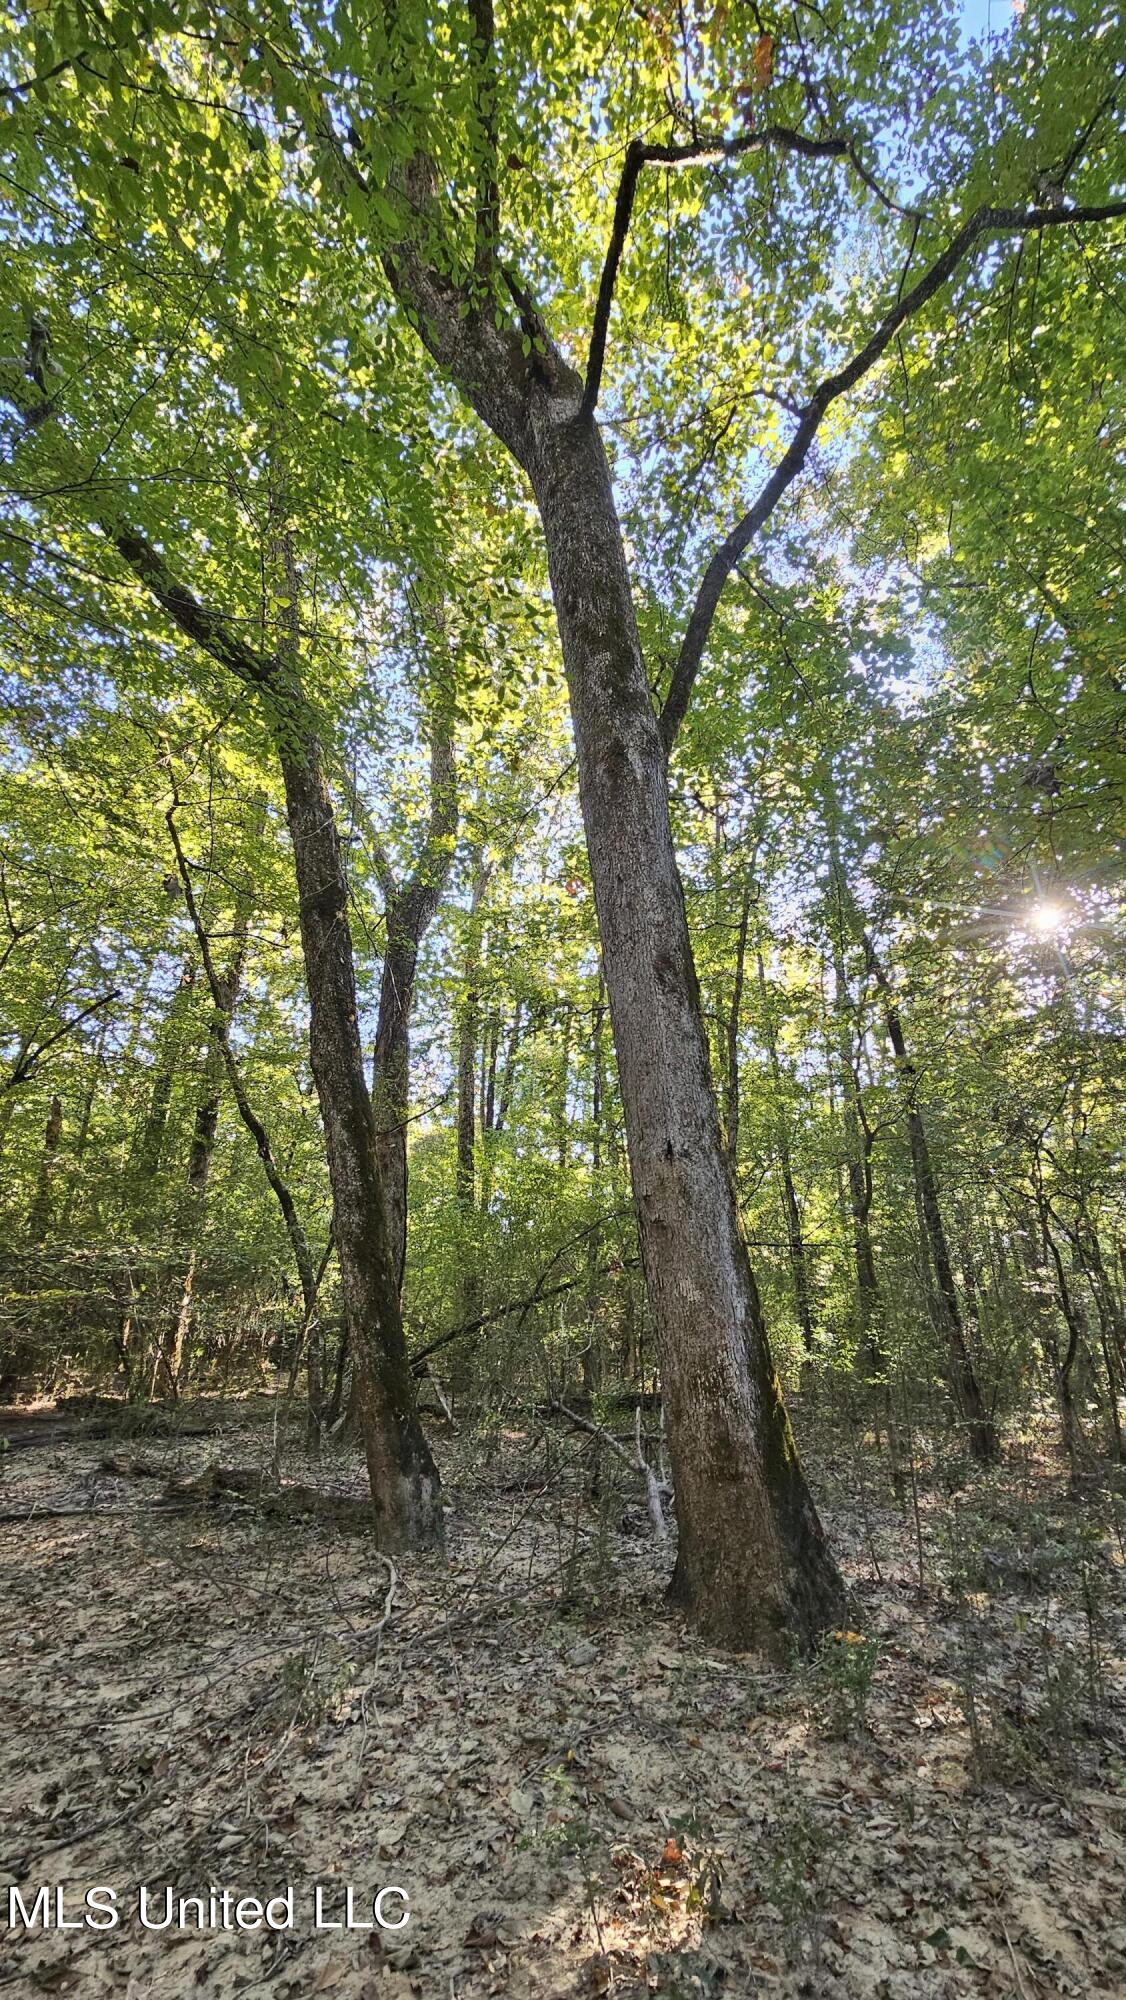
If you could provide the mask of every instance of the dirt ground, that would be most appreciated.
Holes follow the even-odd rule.
[[[447,1554],[383,1563],[366,1537],[362,1509],[256,1498],[252,1481],[230,1488],[214,1468],[268,1471],[274,1439],[262,1402],[191,1411],[192,1436],[129,1436],[55,1413],[1,1420],[0,1505],[5,1520],[0,1757],[3,1884],[63,1886],[68,1919],[91,1884],[115,1888],[121,1921],[113,1930],[9,1930],[0,1940],[0,1987],[27,1996],[317,1996],[354,2000],[536,2000],[576,1994],[875,1996],[879,2000],[1126,1993],[1126,1757],[1121,1519],[1109,1494],[1077,1506],[1046,1460],[1027,1448],[996,1477],[955,1493],[923,1480],[916,1509],[810,1462],[853,1591],[853,1623],[812,1666],[774,1673],[687,1636],[661,1599],[669,1566],[628,1465],[610,1460],[592,1494],[590,1441],[528,1423],[438,1442],[450,1501]],[[295,1895],[292,1930],[143,1930],[136,1910],[139,1886],[176,1895]],[[409,1892],[411,1924],[399,1932],[314,1929],[314,1884],[326,1918],[340,1920],[348,1883],[361,1920],[384,1884]],[[283,1472],[330,1500],[363,1495],[359,1466],[344,1453],[311,1472],[294,1445],[282,1453]]]

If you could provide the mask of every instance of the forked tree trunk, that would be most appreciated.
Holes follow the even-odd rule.
[[[375,1119],[364,1073],[345,877],[335,818],[315,735],[277,731],[299,894],[301,933],[310,1000],[310,1054],[325,1133],[342,1295],[354,1370],[379,1544],[384,1550],[423,1545],[443,1539],[440,1481],[418,1416],[399,1303],[398,1274],[393,1259],[378,1165]]]
[[[665,749],[641,652],[623,540],[600,432],[584,403],[583,385],[526,305],[522,335],[479,310],[420,254],[424,217],[440,226],[433,164],[417,155],[403,168],[403,190],[413,219],[383,270],[432,353],[528,475],[540,511],[569,690],[583,814],[596,900],[644,1266],[660,1334],[663,1384],[677,1496],[680,1545],[673,1587],[697,1624],[719,1637],[786,1656],[794,1644],[808,1646],[843,1612],[843,1588],[804,1479],[771,1357],[724,1152],[669,816]]]
[[[671,1592],[701,1628],[725,1641],[782,1656],[794,1642],[807,1647],[843,1612],[842,1586],[805,1482],[770,1352],[723,1147],[668,806],[665,755],[642,658],[622,540],[601,439],[592,421],[553,421],[553,410],[535,404],[528,468],[545,529],[551,578],[570,694],[582,808],[593,878],[645,1275],[660,1334],[663,1390],[677,1501],[679,1549]]]
[[[363,1068],[346,883],[331,797],[324,776],[321,748],[303,693],[300,676],[299,579],[289,529],[282,530],[278,552],[287,589],[277,605],[284,613],[281,646],[273,653],[261,653],[173,574],[161,553],[108,502],[92,514],[137,578],[183,633],[262,699],[283,776],[297,878],[303,951],[309,992],[311,1061],[324,1125],[346,1325],[360,1383],[360,1407],[377,1533],[385,1549],[442,1540],[441,1484],[417,1416],[379,1174],[374,1117]],[[52,411],[40,377],[20,381],[15,399],[34,430]]]

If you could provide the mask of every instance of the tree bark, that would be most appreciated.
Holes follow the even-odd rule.
[[[431,728],[430,819],[418,868],[404,885],[397,887],[384,863],[386,892],[386,947],[382,971],[373,1065],[372,1094],[377,1160],[383,1189],[391,1260],[400,1293],[405,1269],[408,1201],[408,1144],[411,1019],[420,946],[439,906],[451,866],[458,818],[455,757],[451,731],[444,719],[436,718]]]
[[[345,876],[334,811],[324,775],[318,738],[308,729],[277,732],[298,885],[301,931],[310,1001],[310,1054],[325,1133],[343,1303],[352,1357],[379,1545],[386,1550],[424,1545],[442,1540],[443,1521],[438,1473],[419,1420],[399,1304],[399,1289],[380,1177],[375,1119],[364,1073]]]
[[[783,1097],[783,1081],[772,1014],[772,1005],[761,951],[756,951],[757,975],[763,1011],[764,1037],[778,1106],[776,1126],[787,1240],[798,1320],[806,1356],[812,1357],[815,1347],[809,1292],[807,1264],[800,1210],[793,1175],[787,1118]],[[745,918],[743,937],[745,943]]]
[[[885,1404],[890,1406],[891,1392],[883,1333],[883,1304],[877,1272],[871,1228],[871,1214],[874,1192],[872,1162],[874,1136],[866,1113],[850,1019],[852,1006],[844,948],[845,903],[847,894],[835,825],[835,800],[826,793],[831,888],[836,909],[827,913],[833,980],[837,1054],[840,1067],[846,1179],[857,1291],[857,1354],[871,1381],[885,1381]]]
[[[803,1474],[769,1347],[724,1151],[669,813],[665,741],[654,713],[604,447],[578,378],[516,286],[524,331],[496,324],[492,312],[467,311],[458,288],[423,262],[413,230],[383,262],[392,288],[412,308],[423,341],[528,475],[542,522],[570,699],[583,816],[592,873],[644,1268],[660,1338],[663,1388],[677,1500],[679,1549],[671,1590],[697,1625],[717,1638],[786,1658],[795,1644],[806,1649],[843,1614],[844,1591]],[[416,213],[436,216],[432,165],[419,156],[404,171],[404,193]]]
[[[52,1185],[63,1126],[63,1104],[60,1096],[56,1094],[52,1096],[45,1126],[35,1191],[28,1217],[27,1236],[31,1244],[38,1245],[44,1241],[50,1228],[52,1204]]]
[[[178,1298],[170,1313],[164,1340],[166,1372],[171,1394],[175,1399],[181,1388],[193,1310],[199,1234],[203,1223],[209,1177],[219,1128],[224,1057],[223,1040],[235,1008],[242,979],[249,919],[249,905],[244,895],[235,910],[233,925],[234,949],[222,982],[222,1007],[209,1026],[201,1094],[196,1105],[186,1173],[180,1233],[187,1250],[181,1271]]]
[[[549,402],[534,409],[526,462],[542,517],[571,702],[582,808],[592,871],[646,1281],[659,1328],[663,1389],[677,1500],[679,1549],[671,1592],[701,1628],[722,1639],[782,1656],[794,1642],[807,1647],[841,1614],[844,1594],[801,1468],[771,1355],[724,1152],[669,816],[665,756],[640,648],[625,557],[601,437],[589,419],[561,420]]]
[[[888,1035],[905,1089],[905,1111],[915,1185],[934,1274],[939,1324],[947,1345],[950,1382],[957,1406],[965,1423],[970,1451],[978,1463],[990,1463],[999,1457],[1000,1445],[996,1429],[987,1411],[965,1335],[931,1155],[917,1096],[917,1076],[908,1054],[897,1001],[869,938],[864,939],[869,965],[882,995]]]
[[[463,970],[464,986],[458,1021],[455,1192],[463,1232],[458,1293],[458,1316],[463,1322],[475,1318],[481,1311],[481,1286],[477,1260],[476,1227],[477,1198],[476,1139],[477,1049],[480,1008],[479,981],[481,944],[480,911],[491,870],[479,855],[474,867]],[[453,1378],[460,1389],[468,1354],[460,1354]]]

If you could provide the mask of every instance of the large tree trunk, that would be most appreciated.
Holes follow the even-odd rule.
[[[443,1529],[440,1482],[418,1415],[399,1305],[398,1273],[393,1258],[378,1164],[376,1126],[364,1072],[344,871],[332,803],[323,774],[319,743],[312,733],[277,732],[299,891],[301,932],[310,1000],[310,1054],[325,1133],[343,1302],[356,1380],[363,1436],[380,1547],[392,1549],[441,1541]]]
[[[641,652],[624,547],[599,428],[584,406],[582,385],[526,305],[522,336],[485,313],[464,315],[458,288],[424,264],[413,227],[383,264],[391,285],[412,309],[422,338],[530,478],[542,521],[571,705],[582,808],[593,879],[644,1266],[661,1342],[662,1378],[677,1498],[679,1546],[673,1589],[696,1623],[717,1637],[786,1657],[795,1643],[807,1647],[843,1613],[843,1590],[802,1472],[770,1352],[724,1153],[669,813],[665,749]],[[404,169],[404,189],[417,216],[433,199],[434,169],[420,156]]]
[[[843,1590],[804,1478],[771,1357],[721,1138],[693,960],[669,819],[665,756],[640,649],[626,563],[601,438],[590,420],[553,421],[551,408],[540,411],[527,464],[542,517],[571,701],[582,808],[593,877],[645,1274],[660,1333],[663,1389],[677,1500],[679,1547],[672,1591],[698,1625],[720,1639],[783,1656],[794,1641],[805,1647],[842,1614]]]

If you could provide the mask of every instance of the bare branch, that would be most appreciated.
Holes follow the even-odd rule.
[[[47,1050],[56,1045],[59,1041],[75,1032],[89,1016],[120,997],[120,989],[114,988],[94,1000],[42,1042],[23,1053],[6,1079],[4,1085],[6,1089],[14,1088],[27,1081]]]
[[[0,99],[15,99],[28,94],[69,70],[80,60],[81,56],[69,56],[60,60],[46,70],[30,76],[16,83],[0,86]]]
[[[979,241],[1002,234],[1025,234],[1053,227],[1104,222],[1126,217],[1126,200],[1085,206],[1013,208],[982,207],[972,214],[911,289],[900,296],[865,345],[839,370],[824,379],[805,404],[791,442],[753,504],[712,557],[700,585],[659,722],[666,750],[670,751],[686,712],[719,600],[727,580],[781,498],[800,473],[828,408],[869,372],[894,339],[900,328],[947,282]]]
[[[196,900],[191,870],[182,844],[175,817],[180,802],[173,779],[173,797],[165,815],[190,921],[195,935],[215,1011],[215,1029],[228,1080],[240,1118],[252,1136],[268,1182],[278,1201],[298,1272],[307,1324],[314,1308],[318,1283],[308,1240],[291,1191],[276,1162],[267,1129],[251,1105],[230,1040],[230,1004],[227,988],[216,966],[209,937]]]
[[[839,136],[815,139],[787,126],[770,126],[734,139],[706,138],[680,144],[632,141],[627,148],[615,206],[613,223],[602,272],[591,335],[582,407],[583,415],[590,416],[596,407],[601,384],[610,315],[616,281],[630,225],[637,186],[642,168],[649,163],[676,167],[738,158],[755,151],[774,149],[813,159],[840,158],[847,160],[867,188],[887,207],[899,215],[908,214],[885,194],[859,160],[853,143]]]

